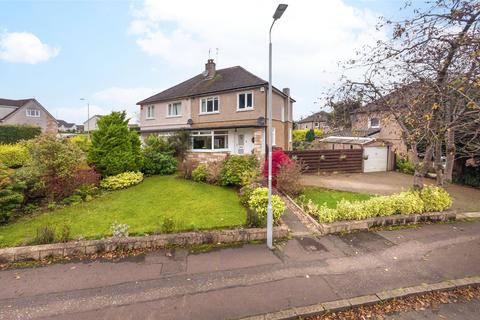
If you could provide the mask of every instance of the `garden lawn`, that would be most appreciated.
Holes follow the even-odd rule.
[[[374,196],[368,194],[343,191],[322,188],[316,187],[306,187],[302,195],[304,195],[307,202],[310,198],[315,205],[322,206],[325,202],[328,208],[336,208],[338,202],[343,199],[347,200],[351,202],[356,201],[364,201],[369,199]]]
[[[128,224],[130,235],[149,234],[160,231],[165,217],[172,217],[175,221],[175,231],[199,229],[210,229],[243,226],[246,222],[246,211],[240,204],[235,189],[214,186],[180,179],[174,176],[156,176],[148,177],[140,184],[131,188],[118,191],[108,192],[90,201],[30,217],[26,217],[9,224],[0,227],[0,247],[17,246],[27,243],[35,237],[37,228],[45,226],[55,227],[58,234],[63,225],[68,225],[71,229],[70,234],[72,238],[82,237],[92,239],[111,235],[111,225],[115,223]]]

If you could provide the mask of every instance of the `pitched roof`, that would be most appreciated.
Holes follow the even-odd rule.
[[[329,113],[324,111],[320,111],[320,112],[315,113],[305,118],[298,121],[298,123],[317,122],[327,121],[328,119]]]
[[[30,101],[34,100],[33,98],[25,99],[15,100],[0,98],[0,106],[6,106],[15,108],[12,111],[5,115],[1,118],[0,119],[1,120],[5,119],[17,111],[18,109],[19,108],[23,106]]]
[[[367,129],[344,130],[340,131],[329,133],[328,136],[347,137],[368,137],[380,132],[380,128],[369,128]]]
[[[140,105],[147,103],[176,99],[193,96],[236,89],[253,87],[267,85],[268,82],[258,77],[240,66],[237,66],[228,68],[216,70],[214,77],[210,79],[206,77],[203,73],[197,75],[183,82],[141,101],[136,104]],[[283,92],[275,88],[275,90],[285,96]]]
[[[59,126],[70,127],[72,127],[76,124],[72,123],[69,123],[63,120],[57,119],[57,122]]]

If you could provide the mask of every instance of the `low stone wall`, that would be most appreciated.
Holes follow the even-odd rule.
[[[266,239],[266,229],[262,228],[249,228],[245,229],[219,230],[156,235],[140,237],[110,238],[103,240],[85,240],[72,242],[30,246],[16,247],[0,249],[0,263],[12,262],[28,260],[40,260],[49,257],[60,257],[92,254],[104,252],[109,252],[121,249],[162,248],[173,245],[182,246],[208,244],[245,242]],[[288,236],[289,231],[287,226],[282,225],[274,228],[273,233],[274,238],[283,238]]]
[[[405,215],[396,215],[381,217],[370,218],[368,219],[356,221],[342,221],[330,223],[320,223],[320,230],[321,234],[327,234],[352,231],[357,230],[366,230],[373,227],[394,226],[399,225],[412,224],[424,222],[430,222],[449,221],[456,220],[456,212],[434,212],[430,213],[417,214]]]
[[[205,164],[209,162],[219,161],[223,161],[227,156],[230,153],[226,152],[188,152],[186,155],[186,159],[199,163],[201,163]]]

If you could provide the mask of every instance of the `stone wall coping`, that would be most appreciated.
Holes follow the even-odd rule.
[[[0,263],[5,262],[13,262],[27,260],[39,260],[46,257],[58,257],[114,251],[118,248],[138,249],[139,248],[162,248],[171,245],[192,245],[243,242],[266,239],[266,228],[239,228],[233,229],[189,232],[143,236],[137,236],[117,238],[112,237],[100,240],[80,240],[62,243],[27,246],[0,248]],[[274,226],[273,233],[274,238],[283,238],[289,235],[289,230],[286,225]]]

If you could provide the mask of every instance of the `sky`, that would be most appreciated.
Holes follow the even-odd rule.
[[[135,123],[138,110],[137,102],[202,72],[208,57],[214,58],[218,69],[239,65],[264,79],[268,79],[268,30],[274,10],[280,2],[288,3],[289,7],[273,28],[273,84],[279,88],[289,87],[296,102],[294,106],[294,118],[298,119],[320,110],[322,106],[317,98],[336,83],[343,71],[337,62],[355,58],[355,52],[390,35],[385,31],[378,31],[375,27],[379,16],[401,17],[402,0],[236,0],[209,0],[79,1],[24,1],[0,0],[0,97],[10,99],[35,98],[57,118],[72,122],[81,123],[87,119],[87,101],[90,105],[90,114],[105,114],[115,110],[125,110]]]

